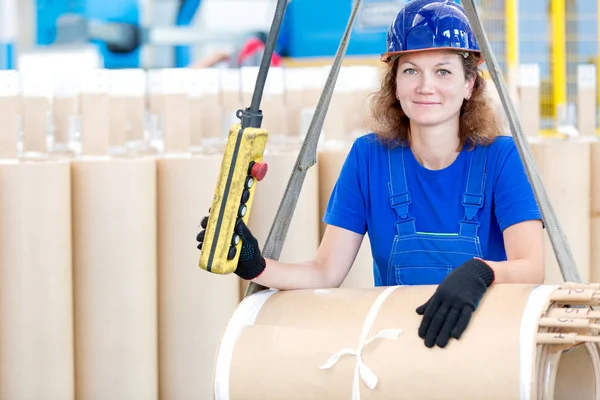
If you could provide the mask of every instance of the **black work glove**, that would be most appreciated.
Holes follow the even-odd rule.
[[[244,280],[251,280],[256,278],[264,271],[266,264],[264,257],[262,257],[258,242],[242,219],[238,219],[235,226],[234,232],[239,235],[242,242],[241,251],[238,261],[238,265],[234,273]],[[204,217],[201,223],[202,231],[197,235],[196,239],[199,243],[197,246],[198,250],[202,248],[208,217]]]
[[[440,284],[433,295],[427,302],[416,309],[417,314],[424,315],[418,331],[419,337],[425,340],[425,346],[430,348],[437,344],[441,348],[446,346],[451,337],[459,339],[466,328],[476,307],[489,286],[493,283],[495,278],[494,271],[484,262],[478,259],[472,259],[453,270]]]

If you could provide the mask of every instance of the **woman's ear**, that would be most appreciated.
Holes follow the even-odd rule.
[[[474,85],[476,79],[476,75],[472,77],[467,79],[465,83],[465,93],[464,97],[468,100],[471,97]]]

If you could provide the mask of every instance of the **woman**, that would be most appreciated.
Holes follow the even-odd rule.
[[[353,263],[365,233],[369,233],[374,261],[375,286],[437,284],[438,288],[430,299],[416,310],[423,318],[418,332],[427,347],[445,347],[451,337],[460,338],[481,298],[492,283],[543,283],[544,277],[542,221],[537,204],[512,138],[498,135],[500,129],[492,108],[484,95],[485,83],[477,69],[483,60],[463,9],[451,0],[412,0],[401,10],[390,27],[387,38],[387,51],[381,58],[388,66],[373,102],[374,132],[359,138],[353,144],[331,196],[324,218],[328,226],[315,258],[301,264],[287,264],[263,258],[256,240],[244,224],[239,224],[238,232],[244,242],[236,274],[268,287],[282,289],[337,287],[342,283]]]

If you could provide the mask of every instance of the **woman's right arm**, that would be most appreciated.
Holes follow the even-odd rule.
[[[351,269],[360,248],[364,235],[356,232],[367,232],[366,203],[368,181],[368,161],[366,146],[369,146],[370,139],[360,139],[352,147],[342,168],[337,182],[332,191],[327,209],[323,221],[328,224],[316,254],[307,254],[305,262],[287,263],[263,258],[259,244],[244,222],[236,224],[236,233],[243,239],[236,274],[245,280],[250,280],[267,287],[282,290],[321,288],[335,288],[341,285]],[[198,249],[202,246],[203,232],[197,238],[200,242]],[[206,228],[206,217],[201,227]]]
[[[364,236],[348,230],[334,226],[328,224],[322,240],[314,258],[300,263],[284,263],[266,258],[266,266],[263,272],[252,281],[258,284],[268,287],[282,290],[339,287],[347,276],[354,262],[361,245]]]

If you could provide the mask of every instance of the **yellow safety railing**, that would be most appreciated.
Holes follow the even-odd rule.
[[[505,30],[506,42],[506,51],[507,71],[517,71],[519,62],[519,7],[518,0],[505,0],[505,16],[506,26]]]
[[[552,41],[551,42],[551,54],[552,88],[553,112],[553,116],[556,117],[558,108],[566,104],[566,52],[565,47],[566,43],[565,32],[565,0],[551,0]]]

